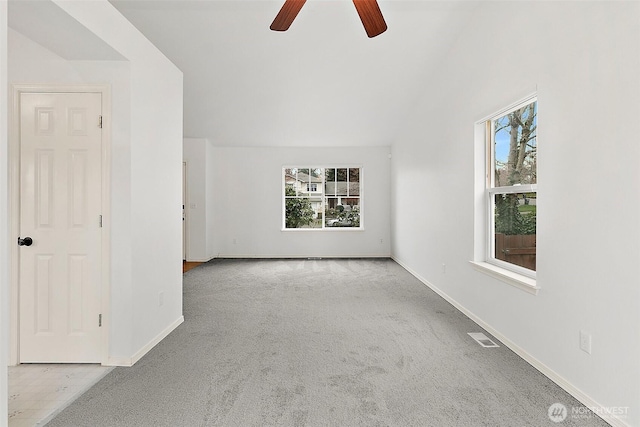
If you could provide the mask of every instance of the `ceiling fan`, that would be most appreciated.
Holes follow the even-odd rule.
[[[353,0],[354,4],[369,38],[375,37],[387,30],[387,26],[378,4],[376,0]],[[270,29],[276,31],[286,31],[290,26],[306,1],[307,0],[286,0],[284,4],[271,25]]]

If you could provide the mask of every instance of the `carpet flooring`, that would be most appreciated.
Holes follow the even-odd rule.
[[[504,346],[485,349],[466,334],[483,330],[390,259],[326,259],[322,260],[212,260],[184,274],[184,323],[131,368],[117,368],[46,425],[50,427],[153,426],[384,426],[606,426],[606,422],[581,408],[579,419],[571,412],[581,404]],[[554,406],[556,420],[552,421],[549,408],[561,402],[567,412]]]

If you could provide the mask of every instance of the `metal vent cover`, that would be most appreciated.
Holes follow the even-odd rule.
[[[482,346],[482,347],[489,348],[495,348],[500,346],[496,344],[496,343],[489,338],[483,333],[469,333],[467,334]]]

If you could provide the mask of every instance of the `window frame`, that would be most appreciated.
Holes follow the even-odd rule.
[[[488,224],[487,233],[487,262],[497,266],[531,278],[536,278],[536,271],[525,268],[518,265],[495,258],[495,230],[494,199],[496,195],[509,194],[532,193],[537,193],[537,184],[530,184],[528,185],[516,186],[498,187],[488,188],[486,200]]]
[[[337,165],[333,164],[327,165],[305,165],[302,161],[300,166],[283,165],[281,169],[281,185],[282,183],[281,196],[282,200],[281,207],[282,211],[281,216],[281,231],[334,231],[338,232],[351,231],[364,231],[364,177],[364,169],[362,165],[352,164],[343,164]],[[315,192],[305,192],[308,194],[312,194],[316,197],[320,197],[321,201],[321,210],[322,214],[321,227],[291,228],[286,227],[286,190],[287,186],[286,181],[286,169],[308,170],[315,169],[322,169],[322,182],[318,184],[320,188]],[[359,227],[327,227],[325,215],[327,199],[336,197],[351,198],[357,198],[359,202]],[[347,169],[347,183],[350,183],[348,169],[358,169],[359,177],[359,194],[355,196],[348,194],[346,196],[334,195],[327,195],[326,190],[326,169]]]
[[[484,262],[507,271],[505,275],[518,280],[518,276],[524,276],[522,282],[537,289],[535,281],[537,276],[536,271],[525,268],[521,266],[495,258],[495,196],[505,194],[535,193],[537,200],[538,191],[536,178],[536,184],[518,184],[511,186],[495,186],[495,143],[494,139],[495,133],[495,121],[500,118],[512,112],[538,101],[537,94],[533,94],[491,115],[479,122],[484,125],[485,178],[484,189],[484,201],[486,220],[486,227],[484,235],[485,241],[485,247]],[[538,147],[538,135],[536,130],[536,147]]]

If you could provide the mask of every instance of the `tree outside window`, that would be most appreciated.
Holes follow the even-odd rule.
[[[339,168],[283,168],[284,188],[284,225],[285,229],[314,228],[320,229],[331,228],[361,228],[361,168],[357,167]]]
[[[536,267],[537,165],[537,100],[530,99],[516,108],[491,119],[488,123],[490,137],[489,142],[491,157],[491,171],[487,194],[491,211],[490,242],[490,261],[495,261],[499,264],[505,263],[534,272]]]

